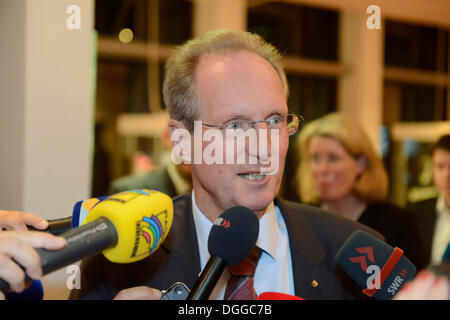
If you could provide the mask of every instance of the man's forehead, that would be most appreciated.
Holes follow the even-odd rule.
[[[262,65],[271,69],[276,72],[269,62],[259,55],[253,52],[243,49],[224,52],[216,52],[206,53],[200,56],[199,61],[197,65],[197,73],[200,69],[202,72],[207,71],[212,74],[219,74],[225,72],[239,64],[239,61],[245,61],[243,66],[256,67],[262,67]]]

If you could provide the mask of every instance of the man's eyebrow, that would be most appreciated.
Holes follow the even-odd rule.
[[[245,115],[241,113],[232,113],[228,115],[225,115],[222,119],[222,121],[225,122],[232,120],[240,119],[257,120],[264,120],[262,119],[253,119],[253,117],[248,115]],[[277,115],[283,116],[287,116],[287,113],[282,111],[271,111],[263,118],[266,119],[272,116]]]

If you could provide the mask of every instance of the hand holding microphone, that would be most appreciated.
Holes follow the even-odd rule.
[[[0,210],[0,233],[2,229],[9,230],[19,230],[26,231],[28,226],[32,227],[35,230],[45,230],[48,226],[48,222],[30,213],[26,212],[18,211]]]
[[[30,287],[25,290],[25,271],[15,261],[19,261],[32,279],[38,279],[42,273],[39,256],[34,248],[42,247],[51,250],[61,249],[65,244],[65,240],[45,233],[37,232],[26,232],[27,228],[38,230],[43,230],[48,228],[48,222],[30,213],[19,211],[0,210],[0,278],[4,279],[11,284],[12,292],[8,293],[8,299],[12,298],[19,299],[25,298],[35,300],[41,300],[43,296],[43,292],[42,285],[39,280],[34,280]],[[0,291],[0,299],[5,299],[5,295]],[[24,294],[18,295],[23,291]]]
[[[431,271],[427,270],[420,271],[415,279],[405,284],[401,290],[395,295],[394,300],[450,300],[450,283],[448,279],[444,276],[440,276],[435,274]]]
[[[164,241],[171,227],[173,216],[173,205],[170,197],[160,192],[145,189],[125,192],[109,197],[92,208],[85,220],[84,225],[61,234],[68,244],[64,249],[57,251],[51,251],[44,249],[37,249],[41,261],[42,269],[44,275],[72,263],[98,253],[102,252],[108,260],[117,263],[131,263],[145,258],[159,248],[160,244]],[[0,279],[0,291],[8,290],[8,283]]]
[[[42,275],[41,261],[38,252],[33,248],[44,248],[47,250],[57,250],[65,247],[65,239],[43,232],[15,231],[0,232],[0,281],[5,280],[13,291],[19,293],[25,289],[25,272],[32,279],[39,279]],[[0,301],[6,297],[0,290]]]

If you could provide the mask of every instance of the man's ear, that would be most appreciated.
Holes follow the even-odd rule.
[[[183,122],[170,118],[168,122],[168,126],[170,138],[173,134],[176,129],[186,129],[186,128]]]
[[[172,161],[177,165],[182,163],[189,164],[191,163],[191,136],[189,132],[186,128],[183,122],[173,119],[169,119],[168,126],[170,138],[173,148],[172,147],[171,157]]]

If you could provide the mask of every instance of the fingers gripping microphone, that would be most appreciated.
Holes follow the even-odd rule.
[[[259,233],[259,221],[255,213],[245,207],[237,206],[224,211],[222,215],[215,221],[208,238],[208,249],[211,257],[202,272],[199,278],[188,296],[187,300],[207,300],[213,290],[226,266],[238,264],[250,255],[256,243]]]
[[[115,263],[131,263],[145,258],[158,249],[161,244],[165,239],[171,227],[173,218],[173,204],[170,197],[160,192],[151,190],[135,190],[117,194],[109,197],[92,208],[81,227],[73,229],[60,235],[66,239],[67,244],[65,248],[57,251],[52,251],[44,249],[36,249],[41,259],[41,264],[44,275],[92,255],[102,252],[107,259]],[[0,290],[6,292],[10,287],[4,280],[0,279]]]
[[[397,247],[393,248],[388,244],[361,230],[357,230],[344,243],[336,255],[336,263],[362,288],[366,288],[362,291],[370,297],[381,300],[390,300],[406,282],[413,279],[416,273],[416,268],[408,258],[403,255],[403,251]]]

